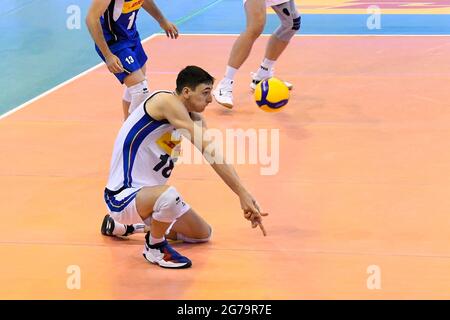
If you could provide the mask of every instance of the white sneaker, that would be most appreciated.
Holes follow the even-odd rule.
[[[257,73],[255,73],[251,72],[251,76],[252,80],[250,84],[250,87],[252,91],[254,91],[256,87],[256,85],[264,79],[265,79],[273,77],[273,69],[272,71],[267,77],[261,78],[259,77]],[[289,82],[285,81],[283,81],[286,86],[287,86],[289,90],[292,90],[293,88],[293,84]]]
[[[232,109],[233,107],[233,97],[232,93],[233,85],[233,81],[229,81],[225,79],[224,79],[219,82],[219,83],[216,88],[212,93],[216,101],[220,104],[227,108]]]
[[[152,245],[149,244],[149,237],[147,232],[143,253],[144,258],[151,263],[159,265],[160,267],[167,268],[177,269],[188,268],[192,266],[192,262],[187,257],[183,256],[176,251],[168,244],[167,240],[164,240],[163,242]]]

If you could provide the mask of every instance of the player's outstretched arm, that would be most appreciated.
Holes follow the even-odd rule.
[[[119,58],[114,55],[110,50],[103,35],[102,28],[100,22],[100,18],[104,13],[107,9],[110,3],[110,0],[93,0],[86,17],[86,24],[91,35],[92,39],[93,39],[105,58],[107,66],[110,72],[115,73],[119,73],[124,71],[121,63]]]
[[[165,18],[163,14],[154,2],[153,0],[144,0],[143,7],[159,24],[161,27],[165,32],[167,36],[173,39],[177,38],[179,33],[177,27],[172,23]]]
[[[191,141],[202,153],[208,159],[215,159],[210,164],[215,171],[230,188],[234,192],[239,196],[241,207],[244,213],[244,217],[251,222],[253,228],[259,226],[265,236],[266,232],[262,222],[262,216],[267,216],[267,213],[261,213],[258,204],[251,194],[246,190],[241,181],[234,168],[226,162],[220,150],[209,151],[212,149],[207,147],[212,142],[204,138],[203,129],[207,127],[203,117],[199,114],[193,112],[194,122],[182,104],[174,98],[169,100],[172,102],[162,109],[164,116],[168,121]],[[200,133],[203,137],[194,137]],[[212,151],[215,154],[204,154]],[[201,144],[197,143],[201,140]]]
[[[210,148],[206,148],[211,141],[203,139],[202,147],[200,150],[199,146],[195,146],[209,159],[214,159],[215,161],[210,163],[211,166],[222,179],[239,197],[242,210],[245,218],[251,222],[252,228],[259,226],[265,237],[267,234],[262,222],[262,217],[268,215],[268,213],[262,213],[257,202],[250,193],[246,190],[233,166],[228,164],[221,151],[222,150],[215,150]],[[194,112],[193,117],[196,122],[201,124],[203,129],[207,129],[206,121],[201,114],[195,113]],[[213,150],[214,154],[206,154],[208,150]]]

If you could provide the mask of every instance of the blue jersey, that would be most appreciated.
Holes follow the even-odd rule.
[[[136,28],[136,20],[139,9],[142,7],[144,0],[111,0],[108,8],[100,19],[105,39],[109,47],[113,49],[118,49],[123,47],[127,47],[136,43],[136,41],[140,41],[139,34]]]

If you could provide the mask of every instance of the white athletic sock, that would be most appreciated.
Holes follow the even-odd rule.
[[[146,80],[143,81],[135,85],[128,87],[129,94],[131,95],[131,103],[129,109],[129,113],[131,114],[146,98],[150,96],[150,92],[148,89],[148,85]]]
[[[137,224],[132,224],[132,226],[134,229],[133,233],[145,233],[145,224],[139,223],[135,223]]]
[[[235,75],[238,69],[228,66],[226,68],[225,78],[229,80],[229,81],[233,81]]]
[[[120,223],[116,221],[114,221],[114,230],[112,232],[113,235],[120,236],[125,234],[126,232],[126,225]]]
[[[258,68],[257,74],[259,78],[264,78],[270,75],[272,69],[276,61],[264,58],[264,59],[261,64],[259,70]]]
[[[126,234],[126,233],[130,234],[139,233],[144,233],[145,231],[145,225],[141,223],[138,223],[130,225],[126,225],[119,223],[115,221],[114,225],[114,229],[112,233],[114,235],[118,236],[122,236]]]
[[[159,238],[155,238],[150,234],[149,240],[151,245],[153,245],[164,241],[165,239],[165,237]]]

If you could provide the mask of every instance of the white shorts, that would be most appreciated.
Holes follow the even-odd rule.
[[[104,198],[109,212],[111,217],[116,221],[120,223],[125,224],[144,223],[137,211],[135,198],[137,193],[141,188],[126,188],[119,193],[115,194],[105,190]]]
[[[266,4],[266,7],[270,7],[276,5],[282,4],[283,3],[291,1],[289,0],[265,0]],[[248,0],[243,0],[244,5],[245,3]]]
[[[122,224],[128,224],[143,223],[150,226],[151,217],[148,218],[144,221],[139,214],[136,207],[136,201],[135,199],[138,192],[142,187],[137,188],[127,188],[123,190],[118,193],[112,192],[106,189],[104,195],[105,202],[110,215],[114,220]],[[183,206],[180,212],[180,216],[188,211],[190,208],[189,204],[183,202]],[[173,225],[177,221],[173,221],[169,227],[167,233],[169,232]],[[164,203],[160,203],[160,206],[164,206]],[[158,200],[156,205],[154,206],[158,206]]]

